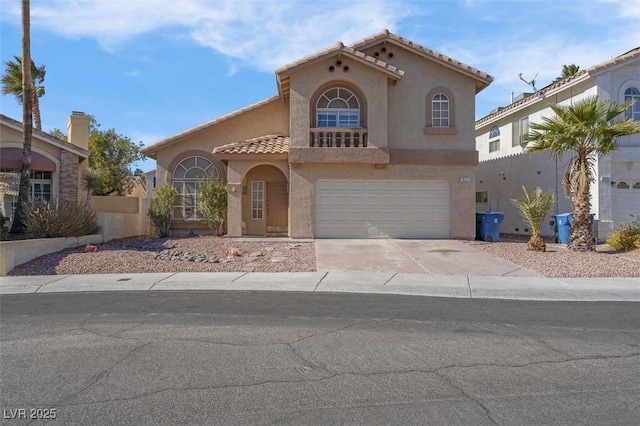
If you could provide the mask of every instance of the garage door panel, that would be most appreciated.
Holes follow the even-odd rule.
[[[448,238],[450,234],[450,223],[449,188],[445,182],[419,181],[318,181],[317,186],[315,235],[321,238],[378,238],[383,237],[406,238]]]

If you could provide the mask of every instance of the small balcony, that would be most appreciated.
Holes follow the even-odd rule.
[[[360,129],[348,128],[312,128],[310,131],[310,147],[360,148],[367,147],[367,129],[359,128]]]

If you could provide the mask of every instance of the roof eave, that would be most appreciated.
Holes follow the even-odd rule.
[[[231,160],[235,159],[252,160],[288,160],[288,153],[212,153],[215,157],[221,160]]]
[[[32,138],[35,138],[41,141],[55,146],[59,148],[73,153],[85,159],[89,157],[89,151],[63,140],[57,138],[44,132],[33,129]],[[15,130],[22,132],[23,130],[22,123],[13,120],[7,117],[8,121],[0,117],[0,123]]]

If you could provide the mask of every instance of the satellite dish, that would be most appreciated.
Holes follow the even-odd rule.
[[[538,90],[535,86],[535,79],[537,76],[539,72],[537,71],[528,79],[523,78],[522,75],[524,74],[520,73],[518,76],[521,80],[532,87],[535,93],[537,93],[540,98],[544,98],[544,94],[543,93],[538,91]]]

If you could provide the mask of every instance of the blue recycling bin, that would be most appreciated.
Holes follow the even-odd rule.
[[[571,224],[571,213],[564,213],[555,215],[555,219],[560,243],[564,244],[568,244],[569,240]]]
[[[558,231],[558,235],[560,243],[565,244],[569,244],[570,230],[573,224],[573,220],[572,213],[564,213],[562,214],[555,215],[556,222]],[[594,218],[595,214],[590,214],[590,224],[593,225]]]
[[[500,225],[504,219],[504,212],[488,212],[484,213],[476,213],[476,238],[489,242],[499,242],[499,233]]]

